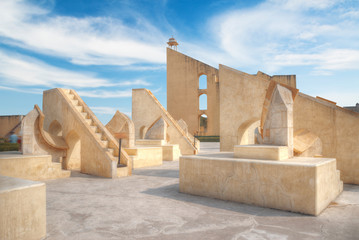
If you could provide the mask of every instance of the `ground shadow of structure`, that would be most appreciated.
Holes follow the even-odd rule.
[[[271,217],[277,216],[282,217],[307,217],[312,218],[313,216],[299,214],[297,213],[283,211],[267,208],[260,207],[252,205],[244,204],[216,199],[186,194],[179,192],[179,184],[174,184],[156,188],[152,188],[142,192],[143,193],[160,197],[167,198],[179,201],[189,202],[195,204],[203,205],[208,207],[221,209],[235,212],[252,215],[254,216]]]

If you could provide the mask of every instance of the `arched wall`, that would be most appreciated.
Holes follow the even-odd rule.
[[[259,127],[260,123],[260,120],[256,119],[252,119],[244,123],[238,128],[237,135],[237,143],[238,145],[242,145],[255,144],[255,130]]]
[[[56,120],[54,120],[50,123],[49,130],[48,132],[53,135],[58,136],[62,136],[62,127],[60,123]]]
[[[206,135],[219,135],[219,92],[218,69],[210,66],[197,60],[185,55],[171,49],[167,49],[167,110],[175,120],[183,119],[188,124],[188,132],[193,135],[199,128],[198,116],[202,110],[200,110],[199,97],[203,94],[207,94],[207,103],[206,114],[210,120],[208,123],[208,129]],[[207,77],[207,86],[202,86],[205,84],[200,84],[205,77]]]

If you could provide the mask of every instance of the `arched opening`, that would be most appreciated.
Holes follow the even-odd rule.
[[[258,142],[256,141],[257,137],[256,134],[260,133],[256,131],[260,125],[260,120],[252,120],[254,121],[249,121],[243,124],[238,128],[237,143],[240,145],[256,144]]]
[[[64,166],[63,166],[65,169],[72,170],[76,169],[77,170],[81,169],[81,143],[79,135],[73,130],[67,134],[66,139],[65,139],[69,147],[68,151],[67,152],[66,160],[64,162]]]
[[[207,94],[201,94],[199,98],[199,110],[206,110],[207,108]]]
[[[206,114],[203,114],[199,116],[199,129],[198,134],[199,136],[203,136],[206,135],[207,131],[208,122],[208,118]]]
[[[49,128],[49,133],[56,136],[62,136],[62,127],[58,121],[57,120],[53,120],[50,125]]]
[[[207,76],[203,74],[199,77],[199,89],[207,89]]]
[[[144,139],[147,131],[149,129],[145,126],[142,126],[140,129],[140,134],[139,138],[142,139]]]

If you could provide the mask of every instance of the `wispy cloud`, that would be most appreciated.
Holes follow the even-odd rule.
[[[204,46],[199,42],[197,46],[184,46],[195,56],[206,62],[226,64],[236,68],[247,68],[260,69],[271,73],[275,73],[288,66],[307,66],[312,67],[312,73],[322,71],[325,75],[332,71],[348,69],[358,70],[359,32],[358,12],[349,2],[338,0],[315,0],[311,1],[293,0],[267,0],[253,7],[231,10],[212,17],[207,24],[208,35],[213,37],[213,42]]]
[[[82,97],[102,98],[123,98],[132,97],[132,90],[130,89],[128,90],[86,90],[80,90],[76,92]]]
[[[60,57],[70,60],[73,64],[88,65],[129,65],[137,63],[144,63],[161,64],[165,63],[165,51],[163,46],[166,40],[162,32],[152,25],[145,19],[137,15],[133,24],[126,24],[121,20],[108,17],[86,17],[82,18],[59,16],[52,16],[49,10],[36,6],[25,0],[1,0],[0,5],[1,12],[0,19],[0,32],[1,42],[48,55]]]
[[[66,86],[73,87],[93,87],[93,88],[113,85],[110,81],[105,79],[96,77],[95,74],[89,73],[74,72],[72,71],[52,66],[45,63],[34,58],[19,54],[15,54],[8,51],[2,51],[0,48],[0,84],[11,84],[11,86],[33,86],[54,87]]]
[[[118,109],[114,107],[108,107],[98,106],[94,107],[95,106],[89,108],[95,113],[98,114],[110,115],[114,115],[115,113]],[[131,116],[131,112],[124,112],[120,111],[123,113],[129,116]]]

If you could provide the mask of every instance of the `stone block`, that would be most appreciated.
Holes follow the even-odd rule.
[[[165,140],[157,139],[137,139],[136,142],[136,146],[161,146],[167,143],[166,142]]]
[[[6,176],[38,181],[36,180],[56,179],[70,177],[72,171],[64,170],[62,168],[61,163],[52,162],[52,155],[32,155],[10,154],[0,154],[0,174]]]
[[[238,145],[234,146],[234,157],[236,158],[251,159],[272,160],[284,160],[289,158],[288,153],[288,147],[286,146],[264,145],[257,145],[253,144],[255,145]]]
[[[0,239],[9,240],[43,239],[46,235],[46,187],[44,183],[15,178],[4,176],[0,176]]]
[[[179,146],[180,145],[176,144],[174,145],[163,145],[162,147],[163,161],[178,161],[180,156],[181,156]]]
[[[128,155],[132,158],[133,162],[133,169],[145,167],[148,167],[162,165],[162,147],[135,147],[133,148],[126,148],[124,149]]]
[[[339,195],[342,190],[343,184],[340,180],[336,166],[336,160],[333,158],[294,158],[283,161],[272,161],[240,159],[234,159],[232,153],[219,153],[196,156],[184,156],[180,157],[180,192],[185,193],[231,201],[294,212],[302,213],[312,215],[318,215]]]

